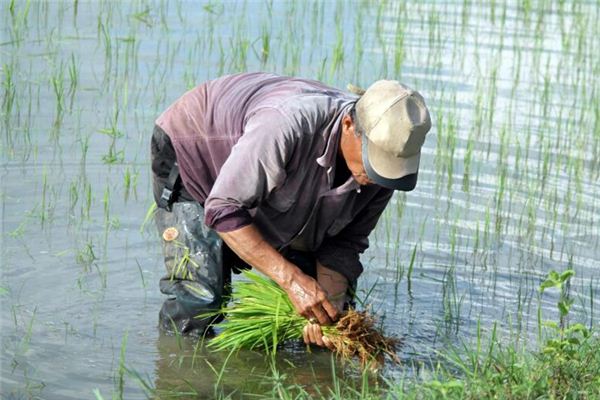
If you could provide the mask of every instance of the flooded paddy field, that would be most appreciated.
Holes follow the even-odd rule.
[[[282,397],[291,386],[313,395],[336,398],[339,382],[364,388],[365,381],[357,369],[338,363],[325,351],[306,352],[302,344],[283,348],[273,360],[257,352],[219,353],[207,351],[198,341],[160,335],[156,321],[163,298],[157,287],[163,271],[160,243],[148,212],[153,204],[149,170],[149,142],[155,118],[182,93],[205,80],[229,73],[261,70],[316,79],[341,88],[350,83],[365,86],[380,78],[397,79],[422,92],[430,108],[433,126],[424,146],[417,187],[413,192],[396,193],[371,238],[371,248],[361,257],[366,269],[359,282],[359,299],[381,318],[386,332],[402,337],[401,366],[385,365],[379,379],[367,378],[370,385],[416,379],[444,359],[443,354],[494,338],[537,351],[542,320],[558,320],[558,292],[539,293],[538,287],[549,271],[575,270],[567,291],[573,302],[568,319],[590,328],[598,326],[600,301],[600,4],[596,1],[440,1],[404,3],[392,1],[89,1],[2,1],[0,5],[1,126],[0,151],[0,397],[9,399],[170,398]]]

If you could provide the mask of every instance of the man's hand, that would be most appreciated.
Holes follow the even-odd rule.
[[[316,280],[305,274],[298,270],[283,287],[298,313],[312,322],[317,322],[322,325],[329,325],[339,318],[339,309],[328,300],[326,292]]]
[[[311,344],[315,344],[321,347],[326,347],[330,350],[335,350],[333,344],[328,337],[323,335],[320,325],[308,322],[303,329],[303,335],[304,343],[308,345]]]
[[[318,283],[326,293],[328,299],[338,312],[338,317],[340,311],[343,310],[345,302],[347,301],[348,281],[343,275],[324,266],[317,260],[317,275]],[[323,335],[320,324],[309,322],[305,326],[303,330],[303,336],[305,344],[314,344],[322,347],[326,347],[331,350],[334,350],[334,346],[328,338]]]

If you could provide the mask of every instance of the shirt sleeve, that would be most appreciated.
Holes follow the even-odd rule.
[[[245,124],[244,132],[239,140],[233,147],[231,153],[223,165],[205,202],[205,225],[219,232],[229,232],[251,224],[253,219],[250,210],[260,205],[263,200],[267,198],[272,191],[283,183],[286,177],[285,167],[292,153],[295,142],[292,128],[284,114],[274,108],[268,108],[259,111],[252,115]]]
[[[326,238],[317,252],[317,258],[322,265],[341,274],[347,278],[349,282],[355,282],[362,272],[363,268],[358,256],[365,251],[369,245],[368,236],[375,227],[378,220],[393,194],[393,190],[381,188],[368,205],[341,231],[335,236]]]

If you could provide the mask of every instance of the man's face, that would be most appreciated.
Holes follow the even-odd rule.
[[[374,183],[368,178],[362,160],[362,139],[363,135],[357,136],[355,132],[355,126],[352,120],[349,116],[345,116],[343,120],[342,127],[341,149],[348,168],[350,171],[354,179],[361,185],[366,185]]]

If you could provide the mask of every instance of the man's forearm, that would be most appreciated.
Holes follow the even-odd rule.
[[[274,280],[278,285],[285,289],[289,288],[296,274],[301,273],[300,269],[296,266],[288,261],[268,243],[264,239],[256,227],[251,224],[230,232],[223,233],[219,233],[220,236],[231,249],[241,258],[250,265]]]
[[[252,224],[233,231],[219,234],[224,241],[236,254],[253,267],[264,273],[276,282],[287,293],[297,312],[308,319],[317,321],[322,324],[330,324],[339,317],[339,310],[327,299],[327,293],[316,280],[305,274],[295,265],[289,262],[270,245],[264,239],[256,227]]]
[[[347,296],[349,286],[348,281],[342,274],[326,267],[317,260],[317,278],[318,282],[326,292],[330,301],[336,306],[338,310],[343,310],[346,302],[348,301]]]

